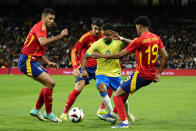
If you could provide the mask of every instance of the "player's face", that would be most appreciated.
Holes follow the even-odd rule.
[[[141,33],[141,25],[136,24],[137,35],[138,34],[140,37]]]
[[[93,25],[91,25],[92,29],[92,32],[93,36],[98,37],[101,32],[101,27],[100,27],[96,25],[91,24]]]
[[[111,30],[102,30],[102,32],[103,38],[106,43],[110,43],[112,40]]]
[[[54,25],[55,16],[51,14],[47,14],[49,15],[44,16],[44,20],[47,27],[50,27]]]

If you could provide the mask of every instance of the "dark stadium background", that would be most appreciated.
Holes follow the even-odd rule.
[[[90,30],[91,19],[94,17],[99,17],[103,18],[105,22],[110,22],[115,26],[115,30],[122,36],[132,39],[137,36],[133,20],[140,15],[147,15],[151,20],[152,25],[150,30],[160,36],[169,54],[169,59],[167,67],[169,69],[196,69],[196,18],[195,14],[196,0],[1,0],[0,3],[0,68],[11,67],[17,67],[17,63],[21,49],[28,33],[33,25],[40,20],[40,14],[44,7],[49,7],[53,8],[57,11],[56,20],[56,26],[48,31],[48,36],[50,37],[59,33],[64,28],[68,28],[69,32],[69,37],[66,38],[53,44],[47,48],[46,55],[49,59],[57,63],[60,68],[71,68],[70,51],[82,34]],[[131,69],[136,67],[135,55],[131,55],[124,57],[121,61],[122,68]]]

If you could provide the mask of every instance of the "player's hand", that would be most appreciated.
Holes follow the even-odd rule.
[[[61,34],[63,37],[68,35],[68,31],[69,30],[65,29],[63,30],[62,30]]]
[[[58,65],[57,64],[53,62],[49,62],[48,65],[48,66],[53,68],[56,69],[58,68]]]
[[[120,40],[120,36],[114,31],[111,31],[110,34],[112,38],[116,40]]]
[[[74,77],[78,77],[80,73],[79,69],[74,69],[73,74]]]
[[[91,55],[91,58],[96,59],[103,58],[102,55],[102,54],[95,52]]]
[[[88,73],[87,71],[83,69],[82,72],[82,77],[84,77],[89,78]]]
[[[155,80],[154,78],[153,82],[155,82],[155,83],[160,81],[160,77],[161,75],[159,73],[155,75]]]

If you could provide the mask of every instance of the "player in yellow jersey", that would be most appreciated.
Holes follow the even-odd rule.
[[[113,112],[111,101],[107,94],[107,90],[109,86],[115,91],[116,91],[118,87],[119,87],[122,80],[121,77],[121,68],[119,63],[119,59],[110,59],[100,58],[102,59],[97,59],[96,82],[97,89],[99,90],[102,100],[104,104],[108,110],[109,113],[106,115],[99,115],[100,118],[111,122],[115,122],[116,121],[116,117],[114,113],[116,113],[115,108]],[[87,72],[85,68],[86,62],[89,57],[94,53],[92,52],[97,52],[103,54],[114,54],[119,53],[123,44],[123,42],[122,41],[113,39],[112,35],[113,29],[113,28],[112,24],[108,23],[102,25],[102,32],[103,38],[100,39],[93,44],[87,51],[82,60],[81,65],[82,73],[82,77],[89,77]]]

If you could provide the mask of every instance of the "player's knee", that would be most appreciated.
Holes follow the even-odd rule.
[[[76,83],[75,89],[80,92],[81,92],[85,85],[85,81],[80,81]]]
[[[48,85],[49,88],[54,88],[55,84],[55,82],[56,81],[52,80],[48,83],[49,87]]]
[[[107,88],[100,86],[97,87],[97,88],[101,94],[102,93],[107,92]]]

